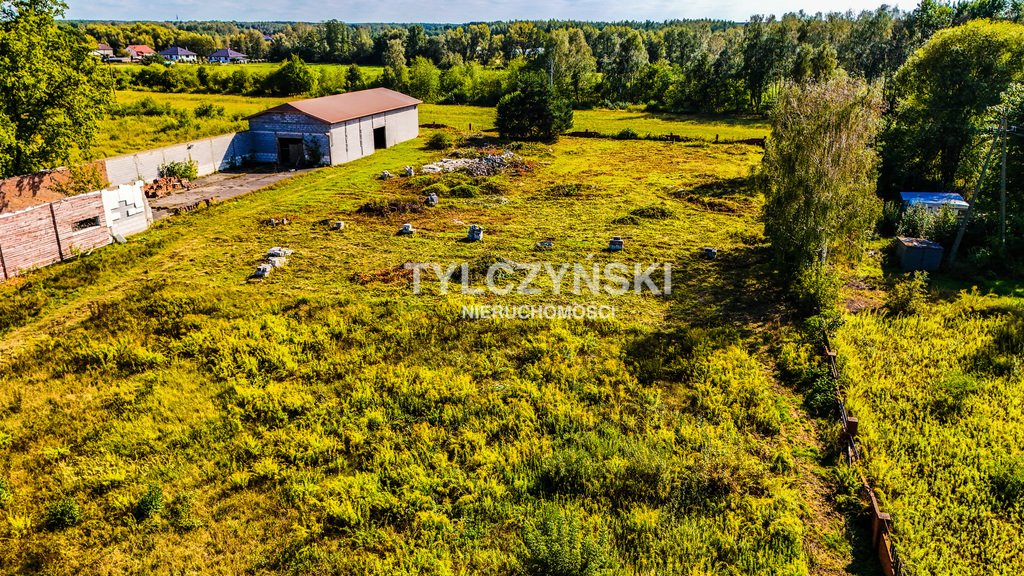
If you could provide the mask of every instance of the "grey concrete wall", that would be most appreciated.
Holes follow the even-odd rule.
[[[108,181],[113,185],[130,184],[138,180],[151,181],[159,176],[159,167],[169,162],[192,160],[197,163],[198,172],[200,176],[206,175],[238,165],[253,155],[252,142],[249,132],[240,132],[136,153],[107,159],[105,163]]]

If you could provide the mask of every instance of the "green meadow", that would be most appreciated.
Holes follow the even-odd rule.
[[[115,92],[114,107],[129,106],[145,99],[172,108],[169,112],[150,115],[135,114],[120,116],[112,114],[101,120],[96,138],[88,154],[93,158],[103,158],[247,129],[247,116],[291,100],[290,98],[250,97],[245,96],[154,92],[126,90]],[[591,131],[614,136],[627,129],[632,130],[640,137],[674,135],[689,138],[713,141],[717,135],[723,140],[741,140],[761,138],[767,135],[768,125],[758,120],[656,114],[633,110],[595,110],[576,111],[573,131]],[[494,126],[494,109],[485,107],[425,104],[420,107],[420,123],[425,124],[443,124],[462,131],[492,131]],[[196,117],[195,111],[202,105],[213,105],[220,110],[213,117]]]
[[[425,148],[429,128],[418,139],[346,165],[321,169],[199,212],[162,221],[141,236],[0,285],[0,565],[5,573],[95,574],[133,572],[411,574],[870,574],[871,559],[832,505],[828,453],[797,392],[779,380],[771,355],[787,311],[772,275],[758,217],[761,201],[746,182],[762,151],[751,145],[575,138],[513,147],[523,162],[517,169],[491,177],[425,176],[379,180],[380,171],[422,166],[445,155]],[[672,264],[672,295],[554,293],[551,280],[538,280],[541,295],[464,295],[423,274],[421,294],[414,294],[409,263],[467,263],[470,287],[483,288],[480,272],[492,263]],[[630,124],[638,131],[765,134],[758,124],[643,118],[632,113],[593,111],[579,117],[605,132]],[[463,304],[610,305],[615,317],[591,319],[474,320],[461,316]],[[445,124],[456,139],[467,135],[461,123],[488,124],[485,110],[424,106],[421,122]],[[294,249],[286,265],[261,282],[248,280],[269,247]],[[487,140],[471,140],[453,153],[467,156],[496,151]],[[460,243],[471,223],[485,227],[483,242]],[[436,208],[421,207],[425,188],[444,191]],[[614,234],[625,241],[624,252],[603,251]],[[404,222],[418,230],[412,237],[395,235]],[[700,257],[703,246],[720,250],[715,261]],[[284,217],[290,224],[270,228],[265,221]]]

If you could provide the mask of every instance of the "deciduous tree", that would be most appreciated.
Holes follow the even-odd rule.
[[[97,123],[110,99],[110,78],[90,53],[93,47],[82,33],[56,22],[67,7],[63,2],[51,0],[9,0],[0,4],[0,176],[27,173],[67,163],[91,144]]]

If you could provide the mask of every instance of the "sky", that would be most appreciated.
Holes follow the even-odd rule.
[[[67,0],[70,8],[65,16],[70,19],[171,21],[176,20],[298,21],[315,22],[334,19],[352,23],[375,22],[403,22],[457,23],[525,19],[531,20],[566,19],[593,21],[654,20],[707,18],[740,21],[745,21],[753,14],[781,14],[802,9],[807,13],[875,9],[883,0],[532,0],[215,0],[162,0],[158,2],[140,2],[136,0]],[[889,0],[888,4],[907,10],[915,6],[917,1]]]

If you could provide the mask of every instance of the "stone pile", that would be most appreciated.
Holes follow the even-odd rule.
[[[427,207],[433,207],[437,205],[439,201],[439,199],[436,193],[431,192],[426,198],[425,203]]]
[[[415,231],[410,223],[406,223],[401,227],[397,233],[399,235],[412,235]]]
[[[708,259],[712,259],[712,260],[717,258],[717,248],[709,247],[703,247],[701,253],[704,258]]]
[[[287,257],[294,253],[292,250],[279,247],[273,247],[265,254],[266,262],[260,264],[254,273],[252,278],[263,279],[269,276],[274,269],[283,267],[287,262]]]
[[[481,226],[477,225],[470,225],[467,236],[466,241],[470,242],[474,242],[481,241],[483,237],[484,230]]]
[[[343,230],[345,226],[345,225],[344,221],[333,221],[331,224],[331,229],[334,230]]]
[[[415,172],[412,166],[405,166],[403,172],[405,177],[411,177],[415,175]]]
[[[500,155],[489,155],[478,158],[445,158],[437,162],[423,166],[421,172],[425,174],[437,174],[449,172],[463,172],[475,176],[492,176],[521,163],[519,158],[509,150]]]
[[[622,251],[624,248],[624,243],[622,239],[618,236],[614,236],[609,242],[608,251],[613,252]]]
[[[548,251],[553,249],[553,241],[549,240],[545,240],[535,244],[535,249],[539,251]]]

